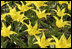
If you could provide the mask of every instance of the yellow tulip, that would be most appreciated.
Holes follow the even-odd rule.
[[[47,15],[51,15],[51,13],[45,13],[46,10],[41,11],[39,8],[39,11],[35,10],[32,11],[35,11],[39,19],[45,18],[47,21]]]
[[[62,19],[58,19],[56,16],[52,16],[56,19],[56,26],[59,28],[61,28],[65,26],[66,25],[72,25],[68,23],[71,21],[63,21],[63,17],[60,18]]]
[[[69,4],[68,2],[68,9],[71,10],[71,0]]]
[[[48,6],[44,3],[49,1],[24,1],[28,4],[34,4],[37,8],[38,9],[42,6]]]
[[[71,34],[67,40],[67,44],[68,43],[67,47],[71,47]]]
[[[55,42],[55,47],[58,48],[70,48],[71,46],[71,37],[68,38],[70,39],[65,39],[67,38],[63,35],[65,34],[63,34],[60,39],[59,39],[54,36],[51,36],[54,38]],[[69,41],[70,41],[70,42],[69,43]]]
[[[8,3],[9,2],[1,1],[1,6],[2,6]]]
[[[50,41],[54,39],[50,38],[46,39],[44,32],[41,38],[35,35],[34,35],[37,40],[38,41],[33,44],[37,44],[42,48],[47,48],[47,46],[51,46],[49,45],[54,44]]]
[[[5,18],[7,14],[6,13],[1,15],[1,20],[5,20]]]
[[[10,30],[11,26],[11,25],[7,27],[3,24],[5,23],[2,23],[3,26],[1,30],[1,36],[5,37],[9,37],[10,39],[10,35],[14,34],[18,34],[17,33]]]
[[[9,9],[10,9],[10,13],[7,14],[11,15],[11,19],[12,17],[13,21],[22,22],[23,24],[23,20],[28,19],[24,14],[20,14],[21,12],[22,11],[18,11],[17,13],[16,8],[15,6],[13,9],[8,5]]]
[[[57,14],[59,17],[67,15],[72,16],[70,14],[66,13],[65,12],[65,8],[64,8],[61,10],[59,6],[57,6],[57,10],[53,9],[51,10],[54,10]]]
[[[60,1],[58,2],[60,5],[64,4],[68,4],[68,1]]]
[[[30,4],[23,5],[25,4],[21,1],[20,1],[22,5],[20,5],[16,3],[15,3],[18,7],[20,11],[21,9],[21,12],[24,12],[32,8],[33,7],[29,7]]]
[[[34,1],[26,1],[25,0],[26,4],[30,4],[30,5],[36,2]]]
[[[3,6],[5,4],[4,1],[1,1],[1,6]]]
[[[33,35],[42,33],[40,31],[44,29],[38,29],[38,23],[36,21],[36,23],[32,28],[31,23],[29,20],[29,25],[25,23],[24,23],[27,27],[28,29],[24,31],[28,31],[28,34],[32,36]]]

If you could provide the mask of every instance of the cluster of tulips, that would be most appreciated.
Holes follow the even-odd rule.
[[[64,34],[64,32],[60,38],[58,38],[53,35],[51,35],[51,38],[48,38],[46,39],[44,31],[45,30],[47,29],[39,28],[38,27],[38,22],[37,20],[34,26],[32,26],[32,22],[28,19],[31,19],[29,18],[25,15],[24,14],[25,12],[31,9],[31,10],[35,12],[39,20],[45,18],[46,21],[47,19],[47,14],[49,16],[53,14],[50,12],[46,13],[46,12],[45,8],[44,10],[41,10],[40,7],[44,6],[49,6],[46,4],[44,4],[50,1],[20,1],[21,4],[15,2],[15,6],[12,8],[8,3],[11,1],[1,1],[1,8],[6,5],[8,6],[9,10],[9,11],[10,12],[1,14],[1,21],[2,21],[6,21],[5,17],[8,15],[10,15],[10,16],[14,22],[15,21],[20,22],[28,28],[24,31],[29,33],[27,34],[30,36],[34,36],[37,41],[33,43],[34,45],[38,44],[40,48],[48,48],[48,46],[52,46],[51,45],[55,47],[53,48],[71,48],[71,34],[67,39]],[[72,21],[64,21],[63,19],[65,15],[69,15],[67,16],[71,17],[71,14],[65,12],[66,10],[66,8],[61,9],[59,5],[60,5],[66,4],[67,6],[67,10],[71,11],[71,1],[55,1],[58,2],[59,6],[58,4],[56,7],[56,9],[50,9],[53,11],[58,15],[56,17],[56,15],[52,17],[56,20],[56,24],[55,22],[57,28],[61,29],[62,28],[68,25],[69,26],[71,26],[70,22]],[[13,34],[18,35],[18,33],[16,32],[11,30],[11,26],[10,24],[7,28],[6,25],[3,23],[5,22],[2,22],[1,34],[1,38],[2,37],[6,38],[5,37],[11,38],[9,37]],[[35,10],[32,6],[29,5],[34,4],[36,8]],[[29,24],[28,24],[25,22],[23,21],[25,20],[29,20]],[[40,34],[42,33],[42,36],[40,37],[37,35]],[[19,10],[18,12],[16,9],[17,7]],[[27,4],[24,4],[25,3]]]

